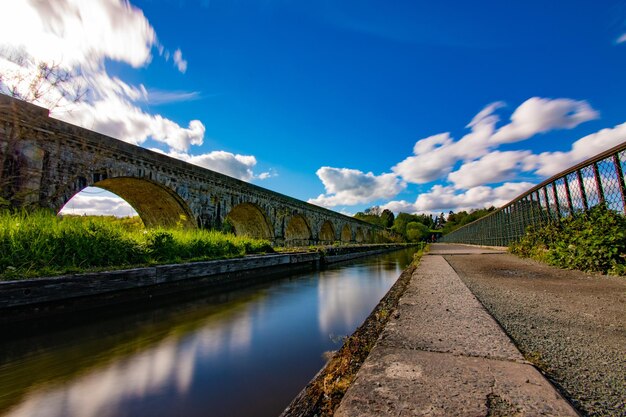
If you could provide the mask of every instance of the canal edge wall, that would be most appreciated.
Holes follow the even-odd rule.
[[[323,266],[409,247],[405,244],[376,244],[370,245],[327,247],[320,251],[246,256],[239,258],[154,266],[111,271],[82,273],[15,281],[0,281],[0,325],[10,324],[21,321],[96,308],[133,301],[144,301],[156,296],[165,296],[198,288],[225,291],[241,288],[302,271],[318,269]]]

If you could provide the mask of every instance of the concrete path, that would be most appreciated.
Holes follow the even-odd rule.
[[[342,416],[578,416],[574,410],[536,369],[525,361],[519,351],[464,284],[442,255],[482,253],[499,253],[498,249],[490,249],[456,245],[436,245],[429,255],[424,256],[398,306],[397,313],[392,317],[370,355],[361,368],[354,383],[347,392],[335,415]]]

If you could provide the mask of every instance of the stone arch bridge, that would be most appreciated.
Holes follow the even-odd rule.
[[[147,227],[181,225],[191,227],[220,229],[231,228],[236,234],[268,239],[278,245],[305,245],[314,244],[376,242],[383,240],[383,229],[347,216],[272,191],[82,128],[49,117],[48,110],[4,95],[0,95],[0,161],[2,170],[0,174],[1,196],[14,207],[45,207],[57,212],[77,193],[89,186],[95,186],[111,191],[126,200],[138,213]]]

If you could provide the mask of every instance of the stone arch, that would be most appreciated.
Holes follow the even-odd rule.
[[[319,232],[318,239],[320,243],[329,244],[335,242],[335,229],[330,221],[326,220],[322,225]]]
[[[352,239],[352,232],[350,226],[347,224],[345,224],[342,229],[341,234],[341,241],[345,243],[347,243],[351,241]]]
[[[241,203],[232,208],[226,217],[226,220],[233,226],[235,234],[239,236],[248,236],[254,238],[267,239],[272,240],[273,236],[271,230],[270,225],[264,213],[257,205],[250,203]]]
[[[285,244],[295,246],[309,245],[311,238],[311,231],[309,226],[305,218],[301,215],[295,213],[290,219],[287,224],[285,231]]]
[[[69,198],[63,197],[63,202],[57,210],[58,211],[76,194],[88,186],[98,187],[114,193],[126,201],[138,214],[146,227],[171,227],[180,226],[191,228],[196,228],[194,216],[185,201],[174,191],[162,185],[146,179],[133,177],[119,177],[100,179],[96,175],[93,181],[89,181],[83,177],[78,177],[70,187]]]
[[[356,231],[355,237],[355,241],[358,243],[362,243],[365,241],[365,237],[363,231],[359,226]]]

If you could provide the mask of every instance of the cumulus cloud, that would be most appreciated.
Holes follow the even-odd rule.
[[[67,67],[80,66],[90,63],[98,65],[100,60],[104,57],[127,63],[136,68],[143,66],[150,61],[152,47],[157,41],[156,33],[141,11],[122,0],[107,1],[103,0],[86,2],[79,0],[61,0],[52,2],[33,0],[26,0],[17,2],[8,2],[5,6],[4,12],[12,18],[4,21],[0,28],[0,38],[3,45],[16,50],[24,50],[30,55],[46,62],[56,62]]]
[[[60,214],[73,215],[110,215],[120,217],[133,216],[137,215],[136,211],[123,199],[111,193],[95,187],[89,187],[77,194],[61,209]]]
[[[556,129],[571,129],[584,122],[599,118],[599,114],[585,101],[577,101],[563,98],[559,99],[550,99],[533,97],[521,104],[514,112],[511,117],[511,122],[498,130],[493,136],[492,140],[497,143],[510,143],[527,139],[537,134]]]
[[[93,130],[136,145],[141,145],[149,138],[162,143],[177,151],[187,151],[191,145],[202,145],[206,127],[198,120],[191,120],[186,128],[160,115],[148,115],[131,103],[119,97],[114,96],[104,100],[97,101],[93,103],[78,103],[73,111],[63,118],[78,125],[87,126]]]
[[[13,17],[0,25],[0,91],[7,93],[13,90],[20,96],[48,108],[53,116],[135,144],[142,144],[149,137],[179,151],[185,151],[192,145],[202,145],[205,128],[199,120],[191,120],[186,128],[163,116],[146,113],[137,103],[149,101],[150,96],[143,85],[134,86],[108,74],[104,64],[106,59],[127,63],[135,68],[146,66],[151,62],[153,47],[163,51],[155,31],[142,12],[124,0],[96,0],[87,2],[79,0],[61,0],[53,2],[26,0],[8,3],[6,13]],[[64,89],[54,87],[48,79],[40,77],[39,67],[43,64],[55,67],[58,73],[69,75],[69,82],[63,83]],[[179,71],[185,72],[188,66],[178,48],[174,54],[174,61]],[[88,93],[78,105],[71,103],[72,93],[88,89]],[[33,85],[39,86],[36,92]]]
[[[529,164],[528,158],[532,153],[529,151],[508,151],[506,152],[494,151],[475,161],[469,162],[463,165],[456,171],[450,173],[447,178],[458,189],[468,189],[476,186],[494,183],[498,183],[509,180],[514,179],[520,170],[524,170]]]
[[[320,195],[316,198],[307,200],[310,203],[327,207],[333,207],[339,205],[351,205],[367,203],[380,199],[391,198],[395,196],[406,187],[406,183],[402,181],[394,174],[388,173],[377,176],[371,172],[365,173],[359,170],[343,168],[323,167],[315,172],[324,185],[326,193]]]
[[[417,141],[413,149],[413,154],[393,167],[393,172],[402,177],[405,181],[418,184],[423,184],[437,180],[451,174],[450,179],[456,182],[462,181],[464,172],[451,173],[456,163],[460,161],[470,164],[493,151],[503,144],[525,140],[537,134],[556,129],[571,129],[586,121],[597,118],[598,114],[587,102],[568,99],[550,99],[533,97],[521,104],[512,114],[510,123],[496,129],[500,118],[493,112],[505,106],[503,102],[491,103],[479,112],[466,127],[471,131],[456,142],[448,132],[428,137]],[[497,176],[486,175],[486,182],[496,182]],[[466,171],[482,164],[478,163],[463,169]],[[509,176],[512,172],[503,172]],[[475,181],[472,185],[479,184]]]
[[[249,181],[256,178],[262,180],[277,176],[276,172],[272,170],[255,175],[253,169],[257,163],[256,157],[249,155],[245,155],[235,154],[224,151],[214,151],[207,153],[197,155],[193,155],[183,152],[172,151],[167,152],[157,149],[150,149],[156,152],[162,153],[195,165],[215,171],[244,181]]]
[[[185,73],[187,69],[187,61],[182,58],[182,52],[179,48],[173,53],[173,58],[174,62],[178,69],[181,73]]]
[[[569,152],[544,152],[538,155],[532,154],[526,158],[525,164],[531,168],[538,174],[545,177],[549,177],[558,173],[572,166],[624,142],[626,135],[626,123],[622,123],[612,128],[606,128],[575,141]]]
[[[432,136],[417,141],[413,148],[414,156],[409,157],[392,167],[392,171],[408,182],[419,184],[431,182],[446,176],[451,172],[456,162],[460,160],[470,160],[484,155],[489,149],[489,141],[495,129],[495,125],[499,118],[492,113],[503,104],[495,103],[489,105],[479,112],[467,126],[471,131],[456,142],[449,133],[445,133]]]
[[[405,201],[392,201],[381,207],[395,212],[402,211],[411,213],[424,212],[446,212],[450,210],[458,211],[461,210],[470,210],[474,208],[487,207],[493,206],[498,207],[506,203],[531,188],[534,184],[526,182],[507,182],[497,187],[481,186],[473,187],[465,191],[460,191],[451,186],[435,185],[426,193],[421,193],[413,204]]]

